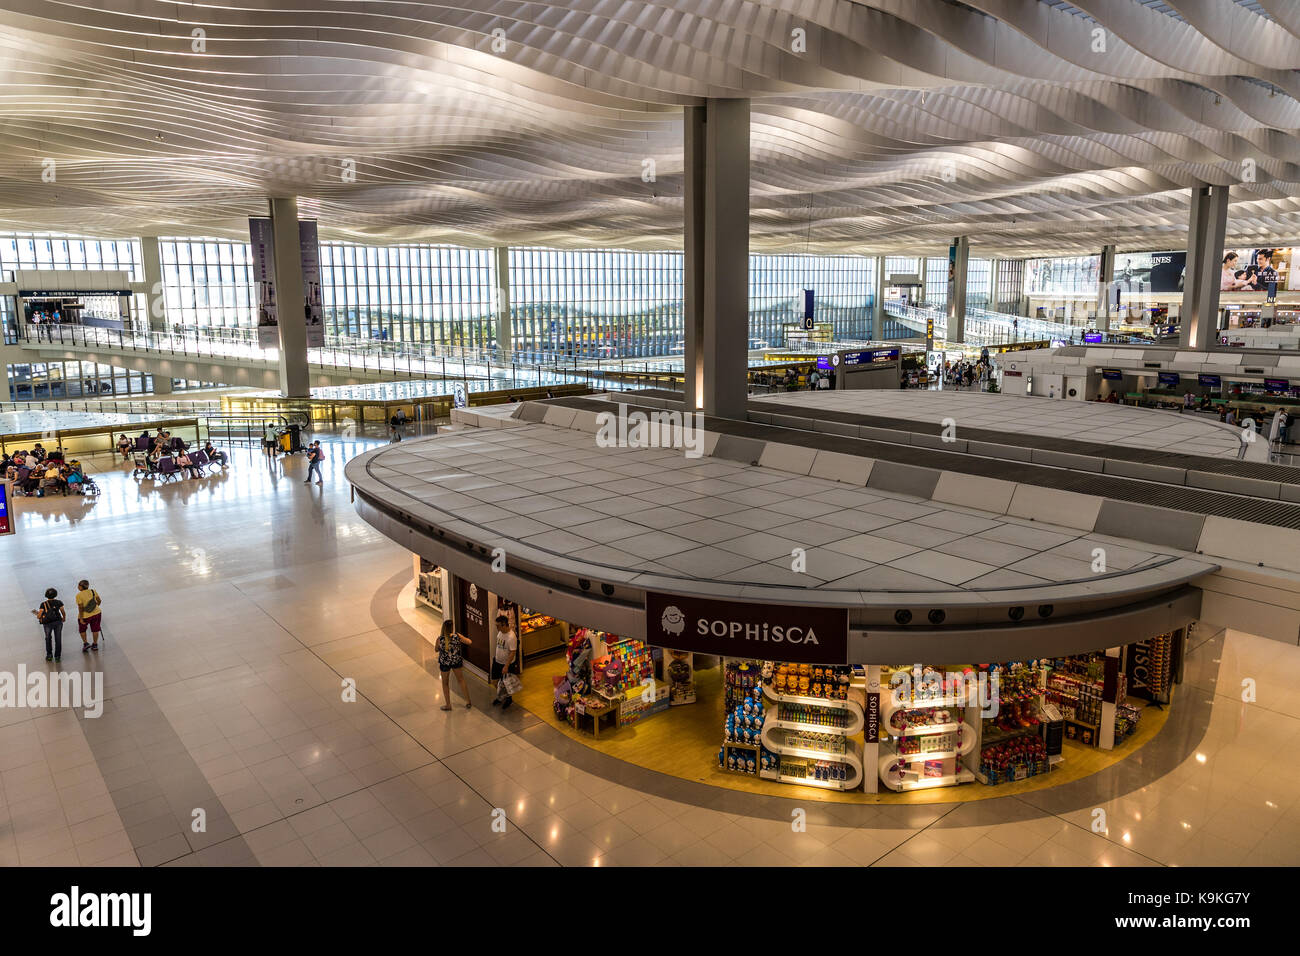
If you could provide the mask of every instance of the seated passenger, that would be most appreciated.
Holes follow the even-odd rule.
[[[120,436],[117,447],[119,452],[124,460],[129,459],[135,443],[124,433]]]
[[[199,478],[199,469],[194,465],[192,460],[185,451],[180,451],[177,456],[176,461],[177,467],[188,477]]]
[[[69,491],[75,494],[81,494],[84,481],[84,477],[79,468],[71,468],[66,476],[67,487]]]
[[[217,450],[209,440],[205,444],[203,450],[208,459],[219,464],[224,467],[227,463],[227,457],[225,453]]]

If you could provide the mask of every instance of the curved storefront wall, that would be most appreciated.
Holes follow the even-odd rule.
[[[1006,624],[954,620],[950,626],[890,627],[883,622],[902,610],[921,622],[937,607],[906,603],[909,595],[895,595],[895,609],[831,609],[847,615],[845,639],[823,643],[787,658],[827,664],[857,664],[894,660],[1009,660],[1077,654],[1125,644],[1189,624],[1199,616],[1201,592],[1179,577],[1152,589],[1121,596],[1043,605],[1030,593],[1011,596],[1006,604],[981,610],[980,617],[1000,616]],[[557,617],[663,646],[668,638],[677,649],[713,654],[726,653],[714,639],[690,641],[691,635],[670,636],[647,627],[646,590],[601,580],[593,566],[590,577],[567,573],[509,551],[505,571],[493,571],[493,551],[500,539],[469,537],[464,527],[442,529],[377,502],[358,489],[355,503],[358,514],[376,529],[414,553],[519,604],[544,609]],[[679,590],[650,592],[652,602],[674,597],[681,604],[696,604],[708,620],[732,620],[740,606],[759,608],[769,617],[798,622],[801,607],[825,614],[828,606],[748,599],[723,601],[697,595],[686,586]],[[738,632],[733,655],[776,656],[777,641],[769,640],[747,645],[743,631]],[[1025,612],[1020,623],[1009,622],[1016,608]],[[1040,609],[1050,608],[1050,617],[1041,616]]]

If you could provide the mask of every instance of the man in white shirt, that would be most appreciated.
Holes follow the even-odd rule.
[[[517,634],[510,628],[508,615],[503,611],[498,613],[495,620],[496,628],[491,675],[492,680],[497,682],[496,696],[493,701],[493,706],[501,705],[504,711],[512,705],[512,696],[504,691],[504,682],[518,656],[518,643]]]

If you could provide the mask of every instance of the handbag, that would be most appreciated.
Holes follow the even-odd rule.
[[[508,695],[512,695],[519,692],[522,688],[522,683],[521,679],[518,675],[511,672],[506,672],[502,677],[500,681],[501,689]]]

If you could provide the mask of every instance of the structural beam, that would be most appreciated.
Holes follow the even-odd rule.
[[[270,207],[274,248],[275,294],[277,306],[281,395],[286,398],[306,398],[311,395],[303,304],[305,300],[303,281],[297,197],[271,198]]]
[[[1179,344],[1184,348],[1211,350],[1218,347],[1218,323],[1221,265],[1225,235],[1229,187],[1202,185],[1192,189],[1188,233],[1188,242]]]
[[[969,239],[965,236],[953,238],[949,252],[949,268],[947,318],[947,341],[962,343],[965,339],[967,270],[969,254]]]
[[[496,339],[499,357],[503,361],[509,361],[513,350],[511,320],[511,291],[509,273],[509,249],[506,245],[493,248],[495,281],[496,309]]]
[[[685,380],[687,404],[709,415],[740,419],[746,418],[748,354],[749,152],[750,102],[746,99],[710,99],[701,107],[684,107]]]
[[[1114,281],[1116,250],[1116,245],[1108,244],[1103,247],[1100,257],[1098,280],[1100,293],[1097,314],[1097,326],[1099,331],[1106,332],[1110,329],[1112,310],[1115,304],[1115,288]]]

